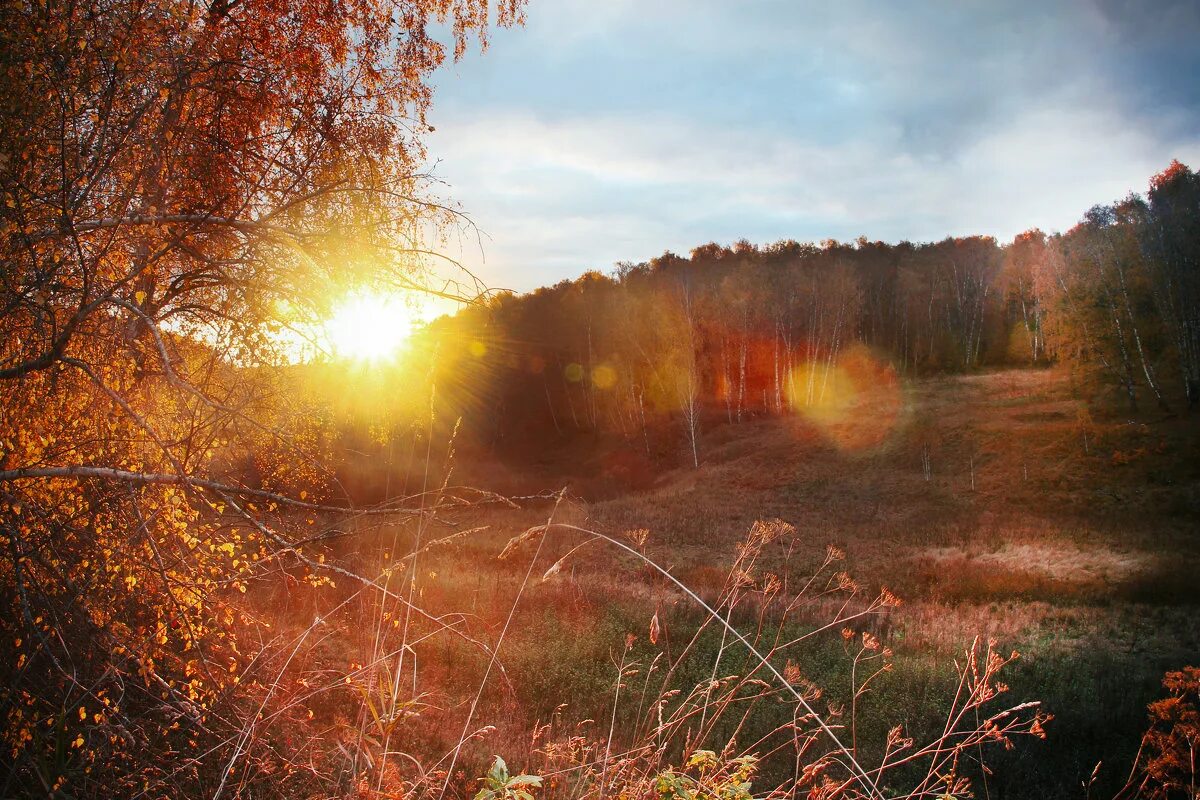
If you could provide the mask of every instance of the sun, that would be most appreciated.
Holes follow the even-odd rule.
[[[335,356],[352,360],[376,362],[393,357],[404,345],[423,316],[412,300],[396,293],[356,292],[348,295],[335,305],[332,315],[324,324],[325,336]]]

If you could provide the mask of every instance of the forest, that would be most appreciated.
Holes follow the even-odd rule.
[[[1175,160],[1138,193],[1090,209],[1065,234],[1031,230],[1006,243],[984,235],[921,244],[874,241],[707,245],[520,294],[488,289],[446,253],[445,242],[472,224],[429,165],[435,77],[478,56],[498,34],[525,35],[524,0],[98,0],[0,0],[0,604],[0,796],[72,798],[473,798],[477,800],[698,800],[1021,797],[1197,798],[1195,747],[1200,730],[1195,521],[1200,510],[1200,175]],[[437,299],[459,306],[387,347],[349,299]],[[350,328],[357,353],[329,344],[331,321]]]
[[[581,432],[609,435],[635,444],[651,460],[684,455],[697,468],[703,458],[698,446],[701,426],[767,415],[828,413],[870,386],[922,376],[1004,368],[1060,366],[1076,372],[1085,391],[1105,392],[1134,413],[1146,405],[1164,413],[1188,413],[1200,402],[1200,278],[1200,176],[1177,161],[1150,179],[1149,191],[1088,209],[1077,226],[1059,235],[1029,229],[1007,244],[985,236],[950,238],[934,243],[851,242],[700,245],[685,258],[668,252],[645,263],[619,263],[610,275],[595,271],[525,295],[498,293],[425,329],[399,370],[437,385],[437,416],[462,426],[463,441],[527,456]],[[367,419],[382,421],[376,410],[363,407]]]

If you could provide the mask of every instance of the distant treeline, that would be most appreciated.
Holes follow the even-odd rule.
[[[1116,388],[1134,408],[1141,400],[1175,411],[1196,406],[1200,391],[1200,176],[1176,161],[1151,181],[1149,192],[1092,209],[1064,235],[1031,230],[1005,245],[981,235],[926,244],[851,242],[702,245],[685,257],[668,252],[645,263],[621,263],[610,276],[595,272],[520,296],[504,294],[431,325],[420,352],[433,359],[420,374],[433,375],[442,409],[481,442],[537,442],[576,431],[619,433],[636,440],[665,418],[680,422],[692,452],[700,422],[718,415],[729,421],[822,405],[856,388],[849,383],[888,379],[880,371],[862,376],[864,358],[894,377],[967,371],[989,366],[1067,363]],[[857,359],[857,371],[848,379],[838,371],[850,359]]]

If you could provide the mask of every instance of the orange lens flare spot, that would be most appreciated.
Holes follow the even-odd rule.
[[[595,367],[592,371],[592,381],[595,386],[600,389],[610,389],[617,383],[617,373],[612,367],[606,364]]]
[[[902,386],[891,365],[874,357],[866,347],[854,346],[835,360],[819,359],[796,366],[788,376],[787,390],[788,402],[793,411],[818,428],[825,438],[843,451],[861,451],[881,445],[896,428],[904,408]]]

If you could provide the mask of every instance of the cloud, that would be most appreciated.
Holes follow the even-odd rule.
[[[1200,28],[1196,15],[1181,3],[1159,2],[1159,19],[1113,0],[1059,4],[870,4],[664,2],[648,4],[564,1],[530,8],[530,28],[505,33],[483,59],[470,59],[441,84],[431,148],[454,195],[490,235],[486,262],[463,252],[491,281],[526,289],[625,259],[637,260],[709,241],[842,238],[927,239],[978,232],[1006,238],[1027,227],[1066,228],[1089,206],[1144,187],[1148,177],[1175,157],[1200,165],[1200,133],[1195,105],[1166,66],[1196,57],[1179,44]]]

